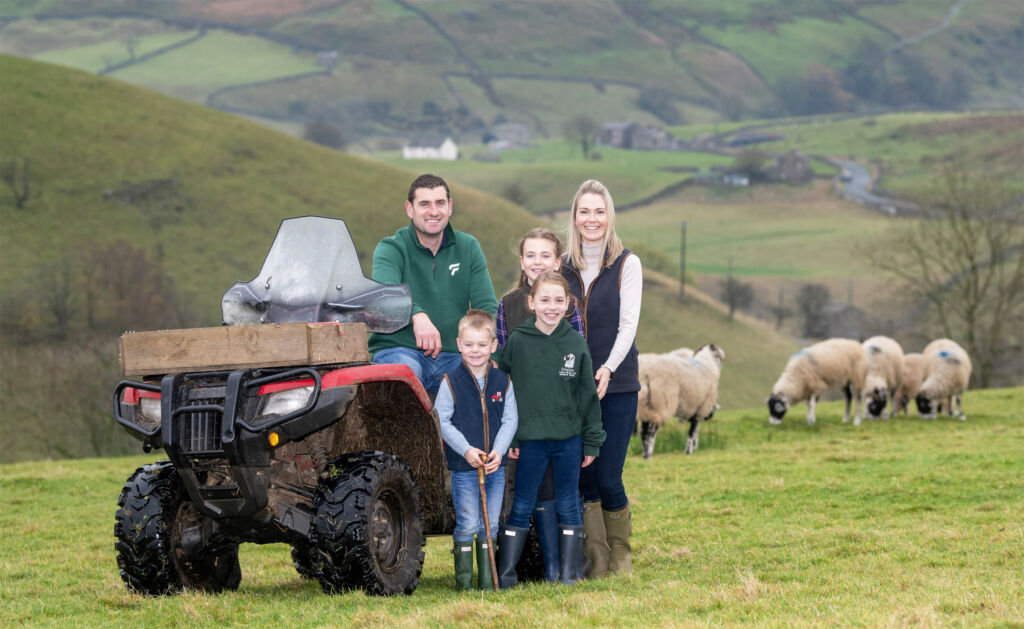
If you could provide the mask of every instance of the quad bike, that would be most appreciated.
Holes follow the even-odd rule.
[[[344,220],[305,216],[283,221],[259,276],[249,283],[237,283],[222,297],[223,324],[236,327],[129,334],[122,337],[122,369],[130,342],[141,339],[149,366],[124,369],[133,379],[120,382],[113,393],[113,417],[148,450],[162,447],[168,458],[135,470],[120,493],[115,527],[117,563],[128,589],[149,595],[161,595],[189,588],[213,592],[237,589],[241,578],[237,549],[241,543],[288,543],[299,575],[316,580],[327,594],[359,589],[374,595],[411,594],[417,586],[423,566],[425,535],[451,533],[454,523],[439,425],[429,397],[408,366],[368,364],[366,332],[392,332],[410,323],[412,303],[407,285],[382,285],[364,277]],[[278,357],[294,348],[273,341],[290,326],[321,328],[319,335],[346,335],[347,351],[333,356],[311,342],[308,355],[319,357],[306,365]],[[252,364],[239,364],[223,357],[242,348]],[[181,337],[194,343],[183,351]]]

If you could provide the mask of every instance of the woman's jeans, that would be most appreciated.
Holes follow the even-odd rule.
[[[556,490],[555,505],[559,524],[567,526],[582,526],[578,497],[578,486],[582,455],[582,439],[580,434],[565,440],[546,440],[524,441],[519,443],[519,457],[516,467],[514,499],[507,523],[511,527],[528,528],[536,505],[539,487],[549,463],[553,466]]]
[[[478,475],[478,471],[451,471],[452,498],[456,513],[456,522],[452,540],[459,542],[471,542],[476,534],[482,539],[494,539],[497,533],[503,498],[505,483],[505,467],[499,467],[495,472],[486,476],[484,485],[487,496],[487,510],[491,530],[488,538],[484,537],[485,529],[481,505]]]
[[[618,511],[628,506],[628,499],[622,481],[622,473],[630,439],[635,425],[638,399],[638,393],[626,393],[606,394],[601,401],[602,423],[606,434],[606,438],[599,455],[593,464],[582,470],[580,486],[584,502],[593,502],[600,501],[603,509],[607,511]]]

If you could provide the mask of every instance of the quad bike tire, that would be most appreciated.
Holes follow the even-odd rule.
[[[165,460],[138,468],[128,479],[119,497],[114,532],[117,539],[115,546],[120,574],[128,589],[145,595],[158,596],[189,589],[213,592],[237,589],[242,578],[238,557],[238,544],[223,543],[190,557],[186,555],[180,544],[182,530],[199,523],[203,517],[190,500],[171,462]]]
[[[315,513],[310,532],[314,571],[324,593],[335,594],[358,589],[372,595],[411,594],[417,587],[422,570],[425,540],[419,490],[407,465],[395,455],[379,452],[362,452],[343,456],[335,460],[322,475],[313,504]]]
[[[316,572],[314,566],[314,552],[312,547],[306,542],[300,542],[293,545],[291,549],[291,557],[296,571],[302,579],[316,579]]]

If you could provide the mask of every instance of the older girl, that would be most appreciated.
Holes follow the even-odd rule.
[[[625,572],[631,570],[631,511],[622,481],[622,472],[629,441],[635,423],[639,390],[637,352],[635,340],[641,306],[642,270],[639,258],[623,246],[614,229],[615,219],[614,205],[608,189],[597,180],[588,180],[581,185],[574,198],[568,228],[568,254],[563,258],[562,272],[573,295],[582,305],[586,341],[596,368],[595,378],[601,402],[602,424],[607,436],[596,463],[582,473],[581,481],[584,503],[584,527],[593,568],[589,576],[600,577],[608,571]]]
[[[561,241],[551,229],[539,227],[528,231],[518,243],[520,274],[516,285],[500,299],[496,317],[498,348],[503,348],[510,332],[527,320],[533,313],[528,304],[528,296],[535,280],[542,272],[557,271],[561,268],[563,250]],[[555,489],[553,468],[549,465],[545,473],[537,495],[537,502],[534,514],[534,522],[544,564],[544,578],[551,583],[559,579],[558,520],[555,511]],[[583,332],[582,318],[574,301],[569,307],[569,323],[582,336]]]

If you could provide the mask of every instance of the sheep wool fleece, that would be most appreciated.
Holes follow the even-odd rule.
[[[499,368],[509,373],[517,392],[519,423],[515,442],[539,440],[561,441],[582,434],[583,455],[598,456],[606,434],[602,428],[600,404],[596,391],[591,357],[585,341],[566,320],[562,320],[549,336],[535,327],[535,318],[531,317],[511,333],[499,359]]]

